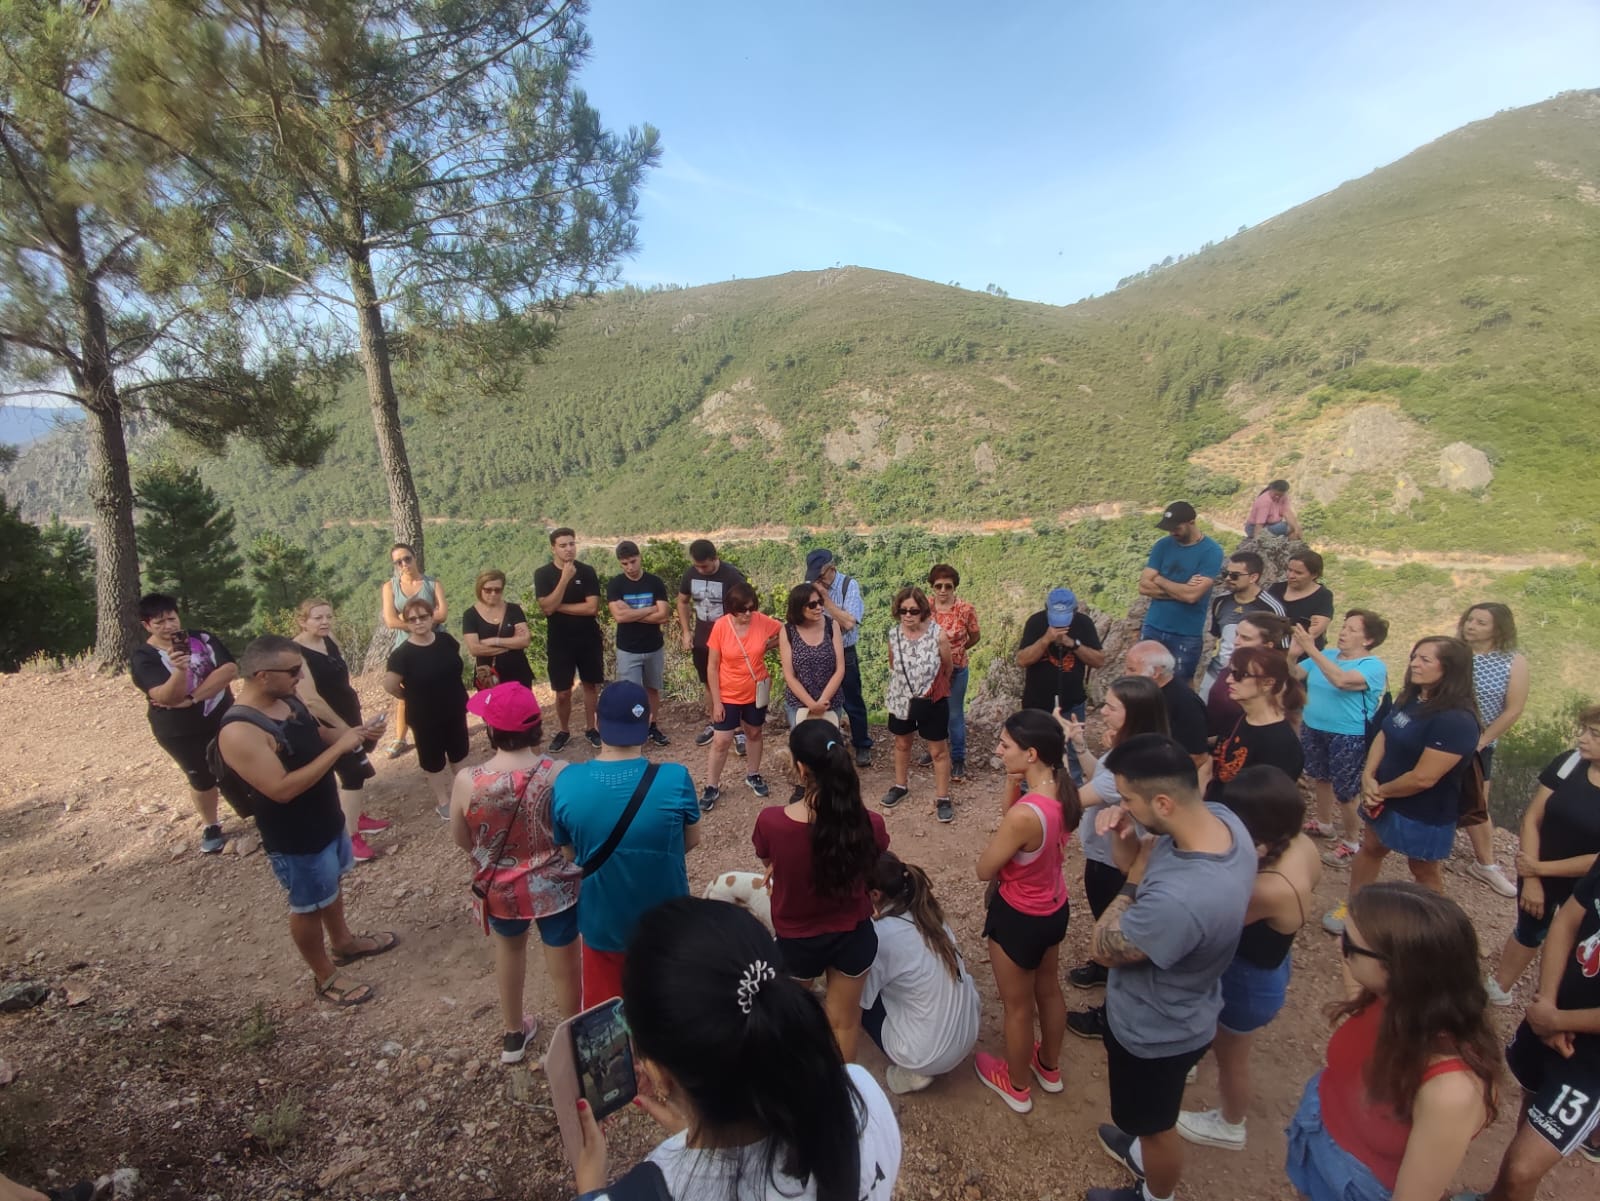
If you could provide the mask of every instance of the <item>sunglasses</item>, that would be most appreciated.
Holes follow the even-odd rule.
[[[1260,680],[1264,678],[1260,673],[1252,673],[1246,670],[1239,668],[1230,668],[1228,673],[1230,678],[1235,681],[1241,681],[1247,679],[1253,679]]]
[[[1227,580],[1238,580],[1247,578],[1252,573],[1244,572],[1226,571],[1221,574],[1221,578]]]
[[[410,563],[414,561],[413,555],[405,555],[394,559],[391,561],[396,565],[402,565]]]
[[[812,609],[820,609],[824,608],[823,602],[819,600],[812,600],[805,603],[804,608],[809,610]]]
[[[726,611],[733,616],[739,616],[748,614],[754,611],[752,608],[730,608]]]
[[[899,616],[915,616],[919,617],[924,615],[924,611],[919,608],[902,608],[898,610]]]
[[[933,589],[940,592],[947,591],[954,591],[956,587],[955,583],[945,582],[932,584]]]
[[[416,613],[404,617],[404,621],[408,623],[426,622],[432,623],[433,619],[431,613]]]
[[[498,594],[503,592],[504,590],[503,586],[484,586],[481,591],[485,594]]]
[[[261,673],[279,673],[288,675],[293,678],[297,678],[301,676],[303,672],[303,664],[288,668],[274,668],[260,669]]]
[[[1363,956],[1382,962],[1386,962],[1385,956],[1369,949],[1356,945],[1346,930],[1341,932],[1341,938],[1340,945],[1343,958],[1349,959],[1355,956]]]

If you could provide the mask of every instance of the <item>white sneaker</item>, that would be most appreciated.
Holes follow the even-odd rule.
[[[1516,896],[1516,888],[1513,882],[1507,878],[1499,864],[1482,864],[1475,861],[1468,867],[1468,874],[1483,883],[1502,896],[1512,898]]]
[[[1244,1149],[1246,1142],[1246,1128],[1243,1122],[1236,1124],[1226,1121],[1218,1108],[1205,1111],[1187,1111],[1180,1113],[1177,1122],[1177,1129],[1181,1137],[1192,1143],[1235,1151]]]
[[[1485,986],[1489,1003],[1497,1007],[1511,1007],[1514,1003],[1514,999],[1511,993],[1501,988],[1494,976],[1490,975],[1485,978]]]
[[[934,1078],[911,1071],[891,1062],[885,1070],[885,1082],[891,1092],[900,1095],[923,1090],[930,1086]]]

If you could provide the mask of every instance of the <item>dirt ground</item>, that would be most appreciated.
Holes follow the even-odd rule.
[[[41,1007],[0,1017],[0,1172],[40,1185],[130,1167],[140,1174],[141,1195],[172,1200],[381,1197],[472,1200],[568,1198],[572,1192],[543,1078],[526,1066],[502,1068],[489,945],[472,931],[465,903],[468,867],[436,817],[413,757],[379,762],[367,809],[396,823],[372,841],[384,854],[346,877],[347,907],[356,930],[395,929],[404,946],[351,972],[379,990],[372,1004],[346,1011],[318,1004],[287,935],[282,892],[244,823],[225,823],[243,852],[203,858],[181,775],[150,738],[141,700],[127,681],[80,672],[0,676],[0,985],[36,979],[54,990]],[[983,1198],[1078,1199],[1086,1187],[1125,1182],[1095,1143],[1095,1124],[1108,1118],[1101,1046],[1067,1037],[1064,1094],[1038,1096],[1031,1116],[1014,1116],[964,1066],[922,1093],[893,1100],[906,1142],[898,1196],[973,1201]],[[1322,1009],[1339,987],[1336,943],[1313,926],[1298,939],[1289,1004],[1258,1045],[1249,1148],[1240,1153],[1190,1147],[1181,1196],[1263,1201],[1293,1196],[1282,1174],[1283,1127],[1328,1040]],[[997,818],[1001,777],[986,767],[992,731],[975,730],[954,824],[934,822],[930,775],[913,770],[913,798],[885,816],[898,854],[928,869],[985,998],[981,1046],[998,1050],[1000,1013],[980,936],[982,891],[972,867]],[[716,871],[755,867],[748,835],[761,802],[739,785],[734,764],[688,869],[696,892]],[[1448,887],[1476,919],[1485,952],[1497,950],[1510,928],[1513,906],[1467,878],[1459,850]],[[1513,1094],[1497,1123],[1472,1145],[1458,1184],[1486,1189],[1517,1113]],[[655,1127],[631,1107],[612,1126],[613,1167],[625,1167],[655,1143]],[[1540,1199],[1594,1196],[1596,1170],[1576,1156],[1548,1177]],[[681,706],[662,723],[676,739],[668,752],[701,777],[705,754],[691,745],[698,717]],[[1062,966],[1081,960],[1090,924],[1086,908],[1073,916]],[[551,993],[534,957],[528,1003],[551,1026]],[[884,736],[877,765],[865,774],[863,793],[874,801],[891,782]],[[1191,1107],[1215,1104],[1215,1072],[1208,1060],[1191,1090]],[[1345,873],[1329,870],[1317,909],[1333,904]],[[863,1062],[881,1078],[882,1059],[864,1038]],[[1508,1036],[1521,1011],[1503,1010],[1494,1019]],[[1067,987],[1072,1008],[1099,998]],[[1081,879],[1081,859],[1072,847],[1068,880]],[[474,732],[473,758],[486,754],[481,731]],[[376,681],[365,680],[364,698],[377,702]],[[590,754],[580,738],[568,757]]]

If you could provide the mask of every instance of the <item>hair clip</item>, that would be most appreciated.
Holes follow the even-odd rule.
[[[751,1012],[754,1000],[764,981],[775,979],[776,971],[763,960],[755,960],[744,972],[738,985],[737,1000],[742,1013],[747,1015]]]
[[[830,751],[839,745],[838,741],[829,739],[825,746],[825,751]]]

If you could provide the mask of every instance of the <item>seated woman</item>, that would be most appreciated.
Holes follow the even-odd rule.
[[[745,910],[723,902],[685,897],[668,901],[643,915],[628,949],[622,978],[623,1007],[633,1040],[642,1106],[670,1136],[615,1184],[616,1195],[693,1199],[801,1197],[827,1201],[888,1201],[896,1183],[902,1150],[900,1131],[887,1098],[866,1069],[842,1063],[823,1006],[805,986],[777,969],[780,951],[772,936]],[[585,1142],[575,1172],[584,1201],[607,1201],[607,1149],[604,1135],[584,1102],[577,1103]]]
[[[523,1000],[529,928],[536,924],[561,1017],[570,1017],[579,1009],[581,976],[576,907],[582,871],[557,850],[551,826],[552,784],[565,763],[539,753],[543,719],[538,701],[525,685],[512,681],[473,694],[466,709],[483,719],[494,754],[483,764],[456,775],[451,804],[451,833],[456,845],[471,855],[474,866],[473,887],[494,938],[495,971],[503,1018],[502,1063],[520,1063],[538,1027],[536,1019],[524,1015]]]
[[[926,1088],[934,1078],[956,1068],[973,1050],[978,1035],[980,1008],[978,993],[925,872],[885,850],[868,879],[878,941],[877,956],[869,972],[862,998],[864,1028],[891,1061],[884,1075],[890,1091],[901,1094]]]
[[[1300,539],[1301,535],[1299,522],[1288,496],[1290,486],[1287,480],[1275,479],[1256,496],[1244,524],[1245,537],[1258,537],[1266,531],[1282,538]]]
[[[1288,1130],[1287,1176],[1300,1194],[1312,1201],[1438,1201],[1456,1175],[1470,1142],[1495,1119],[1502,1068],[1501,1040],[1487,1018],[1487,999],[1478,973],[1479,947],[1470,919],[1454,902],[1414,883],[1373,883],[1352,898],[1342,931],[1342,955],[1351,999],[1333,1008],[1334,1020],[1343,1019],[1327,1047],[1326,1068],[1310,1079]]]
[[[1223,1004],[1212,1049],[1217,1062],[1221,1103],[1217,1109],[1179,1114],[1177,1132],[1189,1142],[1238,1151],[1245,1147],[1245,1118],[1252,1100],[1250,1057],[1256,1033],[1269,1025],[1284,1005],[1290,974],[1290,954],[1296,935],[1306,922],[1306,907],[1323,870],[1315,845],[1303,831],[1306,804],[1296,783],[1278,768],[1264,765],[1244,768],[1223,790],[1221,801],[1239,817],[1258,849],[1258,871],[1237,952],[1221,979]]]

